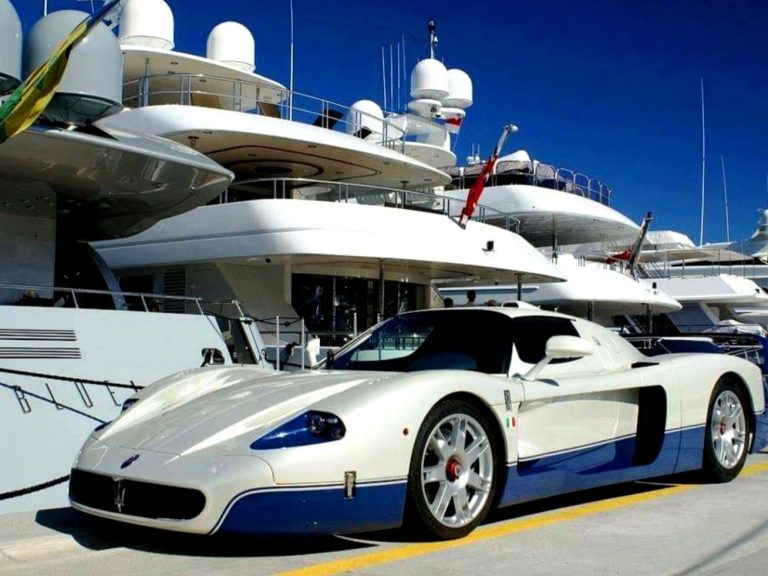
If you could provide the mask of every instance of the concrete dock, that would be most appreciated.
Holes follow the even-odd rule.
[[[768,572],[768,452],[751,456],[741,476],[729,484],[701,484],[688,476],[633,483],[506,508],[495,513],[467,539],[449,542],[415,542],[400,530],[344,537],[263,539],[183,535],[131,527],[88,517],[68,508],[0,516],[0,576],[97,574],[102,576],[237,574],[312,576],[339,574],[392,575],[467,574],[501,575],[566,574],[570,576],[604,574],[763,574]]]

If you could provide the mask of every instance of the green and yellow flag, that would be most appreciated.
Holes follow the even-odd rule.
[[[0,144],[31,126],[45,109],[50,102],[63,77],[71,51],[93,28],[103,20],[112,15],[114,11],[124,0],[114,0],[105,5],[98,11],[81,22],[47,60],[40,66],[17,88],[0,107]]]

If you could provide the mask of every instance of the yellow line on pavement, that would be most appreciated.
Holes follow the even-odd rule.
[[[391,563],[450,549],[464,546],[516,533],[533,530],[566,521],[573,520],[634,505],[688,491],[698,485],[675,485],[666,488],[589,503],[532,517],[481,527],[462,540],[409,544],[361,554],[346,558],[279,573],[277,576],[329,576]],[[768,462],[745,467],[741,472],[741,476],[749,476],[761,472],[768,471]]]

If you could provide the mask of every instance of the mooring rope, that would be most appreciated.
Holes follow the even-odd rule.
[[[21,489],[2,493],[0,493],[0,501],[11,499],[37,492],[57,485],[68,481],[70,476],[66,475],[46,482]]]
[[[45,379],[79,383],[129,389],[136,391],[143,389],[143,386],[139,386],[133,383],[127,384],[111,382],[107,380],[93,380],[76,377],[71,377],[34,372],[10,369],[4,368],[0,368],[0,373],[4,373],[18,375],[34,377]]]

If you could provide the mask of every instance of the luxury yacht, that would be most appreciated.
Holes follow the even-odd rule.
[[[512,229],[512,220],[483,206],[464,229],[452,217],[458,200],[435,197],[430,190],[452,180],[441,168],[455,163],[448,131],[435,117],[462,117],[471,102],[471,79],[462,71],[448,70],[435,58],[424,59],[414,68],[409,113],[392,114],[367,99],[345,106],[298,94],[253,71],[253,38],[243,26],[228,21],[212,29],[206,58],[173,51],[173,14],[163,0],[127,0],[118,35],[101,25],[72,52],[68,70],[51,106],[30,130],[0,145],[0,239],[4,244],[0,291],[0,419],[11,433],[0,454],[7,464],[0,475],[0,512],[64,505],[66,473],[82,440],[92,428],[111,419],[134,389],[173,372],[210,363],[249,362],[279,368],[312,364],[322,352],[318,344],[334,345],[396,311],[442,305],[435,285],[477,279],[492,282],[544,282],[562,280],[561,273]],[[87,15],[63,10],[49,14],[27,34],[24,67],[29,72]],[[18,20],[8,0],[0,0],[1,38],[22,38]],[[7,92],[23,78],[17,57],[0,60],[2,85]],[[264,341],[258,326],[270,333]]]
[[[80,445],[93,428],[116,417],[124,400],[138,388],[169,374],[211,362],[230,363],[239,349],[241,362],[252,352],[252,362],[260,362],[261,342],[247,319],[221,322],[206,313],[197,300],[156,295],[135,284],[122,291],[111,271],[86,241],[128,236],[146,229],[161,219],[175,215],[218,198],[234,178],[232,172],[186,145],[132,130],[95,126],[95,121],[122,108],[122,54],[114,34],[101,23],[72,53],[67,71],[50,106],[31,128],[0,144],[0,417],[4,438],[0,452],[0,513],[66,504],[66,475]],[[8,0],[0,0],[0,99],[6,98],[88,14],[75,11],[55,12],[38,22],[23,40],[18,14]]]
[[[641,232],[641,227],[612,207],[612,189],[600,180],[575,171],[557,167],[532,159],[526,150],[520,150],[499,158],[483,192],[482,201],[485,206],[503,213],[515,220],[516,230],[550,259],[568,281],[559,284],[490,285],[478,282],[460,287],[445,288],[440,291],[460,305],[466,302],[466,290],[474,289],[480,302],[508,303],[518,299],[547,308],[586,317],[612,327],[617,317],[638,316],[649,318],[653,315],[680,310],[682,305],[657,286],[643,284],[627,272],[625,262],[611,258],[608,246],[630,244]],[[452,182],[441,195],[454,199],[465,197],[467,188],[482,168],[478,158],[469,158],[468,166],[451,168]]]
[[[683,310],[667,315],[680,332],[698,332],[710,330],[745,331],[764,334],[763,328],[768,327],[768,296],[763,287],[768,279],[767,267],[762,260],[766,241],[764,224],[768,224],[768,214],[763,214],[760,227],[749,241],[724,244],[708,244],[698,247],[686,235],[672,231],[662,231],[650,234],[640,257],[647,284],[652,282],[672,295],[683,304]]]
[[[644,283],[635,279],[624,270],[623,262],[599,262],[587,257],[562,252],[552,257],[552,261],[565,278],[567,282],[542,284],[528,283],[521,286],[519,299],[546,309],[553,309],[592,320],[606,326],[615,326],[615,318],[628,316],[645,318],[649,316],[680,311],[682,304],[656,285]],[[441,289],[441,293],[452,298],[456,305],[466,304],[467,290],[474,290],[478,304],[496,303],[502,305],[518,300],[518,288],[514,285],[486,285]]]
[[[462,70],[448,70],[436,57],[424,58],[412,69],[409,112],[391,114],[369,99],[348,106],[289,91],[282,84],[258,74],[254,67],[254,39],[246,27],[230,21],[216,25],[208,35],[206,57],[174,51],[173,14],[162,0],[128,1],[120,26],[120,41],[125,60],[123,100],[127,109],[96,123],[103,128],[133,127],[189,145],[233,171],[236,179],[217,201],[162,222],[133,237],[91,243],[125,285],[142,284],[162,293],[218,301],[241,300],[257,320],[272,360],[278,361],[285,344],[296,344],[304,329],[330,347],[397,311],[441,305],[436,285],[476,280],[489,282],[550,281],[562,277],[553,265],[511,229],[514,222],[501,212],[482,207],[465,229],[451,216],[464,205],[463,200],[435,196],[431,191],[452,181],[444,169],[455,164],[450,134],[442,119],[463,117],[472,102],[472,80]],[[287,360],[294,365],[305,351],[299,345]]]

